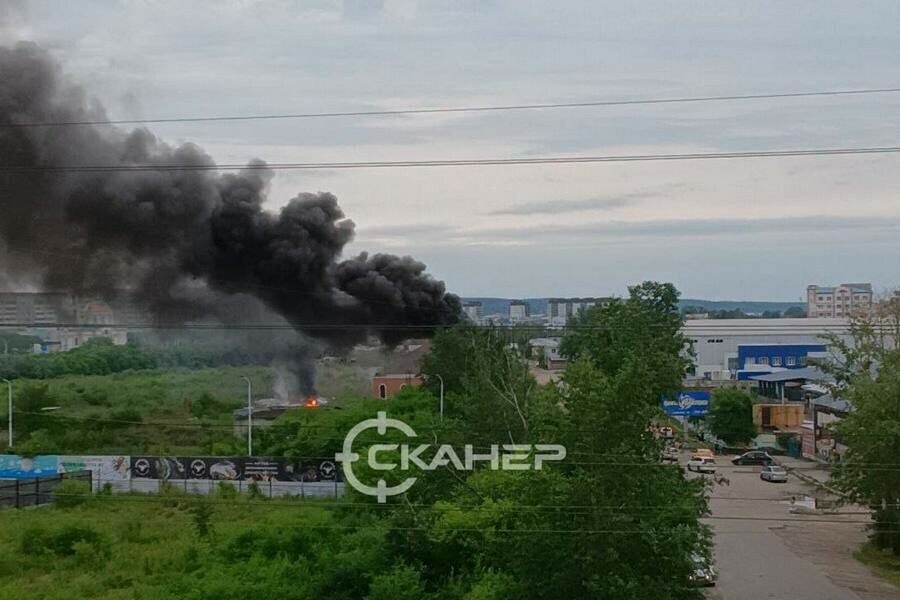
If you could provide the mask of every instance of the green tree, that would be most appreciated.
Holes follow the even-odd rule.
[[[537,387],[524,357],[509,340],[508,332],[501,328],[456,327],[442,332],[433,340],[431,352],[423,359],[421,373],[425,376],[428,388],[436,395],[439,384],[438,374],[444,379],[446,399],[445,410],[447,414],[462,419],[473,435],[488,439],[526,442],[529,436],[529,415]]]
[[[744,444],[753,439],[757,433],[753,423],[752,406],[753,402],[749,393],[735,388],[721,388],[714,391],[711,397],[709,410],[706,420],[708,427],[713,434],[729,445]]]
[[[850,495],[853,500],[871,507],[876,525],[873,532],[873,541],[878,547],[891,549],[895,555],[900,555],[900,535],[897,524],[900,520],[900,471],[888,468],[875,468],[874,465],[894,465],[900,453],[900,350],[884,353],[878,365],[877,377],[866,371],[857,374],[842,394],[852,402],[854,409],[835,426],[837,434],[848,449],[833,474],[835,484]]]
[[[562,343],[561,353],[571,359],[586,355],[606,376],[613,376],[625,368],[641,370],[646,377],[644,382],[648,394],[659,398],[664,395],[674,394],[680,390],[683,378],[690,364],[689,358],[690,348],[688,341],[681,333],[682,322],[677,308],[679,293],[671,283],[647,282],[629,288],[629,298],[622,300],[616,299],[605,306],[595,306],[578,314]]]

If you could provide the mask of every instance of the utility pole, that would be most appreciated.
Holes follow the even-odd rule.
[[[444,406],[444,383],[442,378],[439,374],[434,375],[439,379],[440,383],[440,403],[439,407],[440,419],[441,423],[443,423]]]
[[[8,447],[13,447],[13,406],[12,383],[9,379],[2,379],[8,385]]]
[[[248,446],[248,457],[252,457],[253,453],[252,452],[252,385],[250,379],[245,376],[240,376],[247,384],[247,399],[248,421],[248,436],[247,440]]]

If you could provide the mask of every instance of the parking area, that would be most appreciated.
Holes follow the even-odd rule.
[[[760,479],[760,466],[732,466],[731,457],[717,456],[716,461],[717,470],[710,500],[711,518],[705,520],[714,530],[714,558],[719,577],[718,585],[708,591],[708,597],[721,600],[791,599],[796,600],[884,600],[900,598],[900,590],[880,580],[853,557],[853,553],[866,540],[865,525],[869,520],[865,514],[820,514],[806,508],[818,491],[791,474],[785,483],[771,483]],[[864,512],[858,507],[843,507],[839,513]],[[687,464],[688,456],[683,452],[680,463]],[[690,477],[709,476],[689,473]]]

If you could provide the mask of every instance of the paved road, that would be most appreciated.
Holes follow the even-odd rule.
[[[852,516],[804,516],[789,513],[791,496],[799,500],[814,492],[813,488],[792,476],[788,483],[774,484],[759,480],[758,467],[733,467],[728,459],[719,457],[719,475],[728,479],[728,483],[716,484],[712,492],[711,508],[712,516],[721,518],[706,520],[714,529],[714,556],[719,575],[718,585],[709,591],[709,597],[719,600],[879,600],[900,599],[900,591],[878,579],[852,557],[852,553],[865,539],[864,522],[868,517]],[[820,523],[809,519],[841,520],[847,523]],[[742,520],[750,516],[755,520]]]

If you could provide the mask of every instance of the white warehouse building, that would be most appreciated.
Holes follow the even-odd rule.
[[[733,378],[738,368],[738,347],[763,344],[824,344],[823,335],[836,334],[846,338],[849,330],[849,320],[841,318],[781,318],[777,319],[697,319],[685,321],[682,327],[683,334],[693,342],[695,373],[698,377],[717,380]]]

